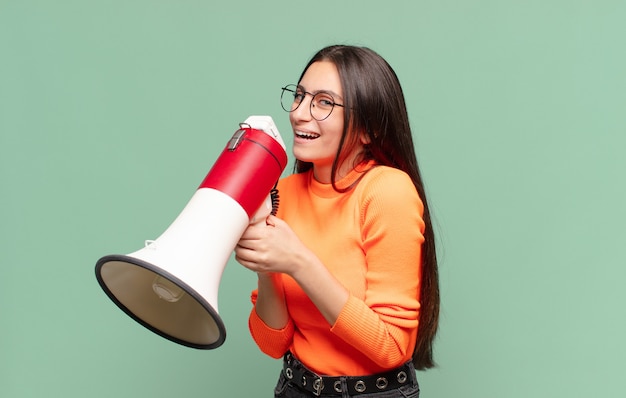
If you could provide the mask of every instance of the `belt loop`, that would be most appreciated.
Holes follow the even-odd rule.
[[[340,378],[341,384],[341,397],[344,398],[350,398],[347,380],[347,377],[343,376]]]
[[[412,385],[419,385],[417,378],[416,370],[412,361],[409,361],[408,363],[410,378]]]

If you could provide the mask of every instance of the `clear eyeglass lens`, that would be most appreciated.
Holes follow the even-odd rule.
[[[332,111],[334,106],[334,102],[333,98],[329,94],[323,93],[318,93],[312,98],[311,107],[311,116],[317,120],[324,120],[329,116]]]
[[[293,85],[288,85],[282,89],[281,98],[281,105],[284,110],[288,112],[292,112],[299,106],[299,102],[296,97],[297,91],[297,86]]]

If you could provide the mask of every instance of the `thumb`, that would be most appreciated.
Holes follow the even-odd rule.
[[[279,219],[275,216],[270,214],[266,219],[266,225],[274,227],[276,226],[276,221]]]

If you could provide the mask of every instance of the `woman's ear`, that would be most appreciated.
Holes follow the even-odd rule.
[[[369,133],[368,135],[367,131],[364,131],[359,134],[360,140],[360,141],[363,145],[367,145],[371,143],[371,139]]]

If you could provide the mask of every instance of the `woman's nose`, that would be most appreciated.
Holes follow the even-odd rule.
[[[312,99],[310,95],[306,95],[302,101],[296,109],[290,113],[292,120],[298,120],[307,121],[312,118],[311,111],[311,103]]]

